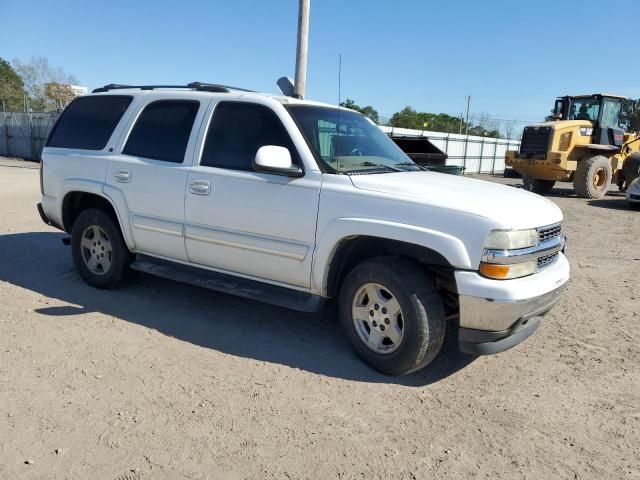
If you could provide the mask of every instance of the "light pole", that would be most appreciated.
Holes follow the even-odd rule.
[[[297,39],[296,64],[294,88],[294,97],[302,99],[305,95],[307,66],[308,48],[309,15],[310,7],[310,0],[299,0],[298,28]]]

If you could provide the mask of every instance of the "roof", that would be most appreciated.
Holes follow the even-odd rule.
[[[593,93],[595,94],[573,95],[565,95],[565,96],[573,98],[584,98],[598,96],[604,97],[615,98],[625,100],[629,98],[630,97],[615,94],[605,93]],[[562,97],[557,97],[560,98],[564,98]]]
[[[212,84],[197,82],[193,82],[187,85],[130,85],[110,84],[93,90],[91,94],[118,94],[122,92],[130,92],[133,90],[145,94],[149,92],[163,92],[172,91],[191,92],[197,96],[209,96],[213,94],[230,95],[236,98],[244,98],[248,99],[255,98],[270,98],[284,105],[289,104],[296,104],[338,108],[342,110],[350,110],[345,108],[325,103],[304,99],[300,99],[283,95],[272,94],[254,91],[242,88],[216,84]]]

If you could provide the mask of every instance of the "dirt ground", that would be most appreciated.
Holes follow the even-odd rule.
[[[66,235],[42,224],[34,207],[39,198],[38,172],[34,164],[0,158],[0,479],[301,479],[490,478],[513,479],[640,479],[640,249],[640,212],[628,210],[618,192],[596,201],[579,199],[563,184],[551,197],[565,212],[572,276],[568,291],[534,336],[516,348],[494,356],[476,358],[458,353],[453,338],[430,367],[409,377],[395,378],[378,375],[355,358],[336,325],[334,308],[313,315],[289,311],[147,276],[118,291],[98,291],[84,284],[74,270],[68,248],[60,240]],[[490,179],[514,185],[521,181],[513,179]]]

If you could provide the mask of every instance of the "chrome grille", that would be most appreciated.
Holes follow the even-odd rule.
[[[537,268],[540,269],[545,267],[553,263],[558,258],[559,254],[558,252],[552,254],[539,257],[537,260]]]
[[[560,236],[562,232],[562,224],[560,223],[554,225],[538,228],[539,242],[541,243],[547,241],[556,237]]]

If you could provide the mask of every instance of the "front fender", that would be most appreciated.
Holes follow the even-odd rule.
[[[326,295],[328,275],[332,259],[338,247],[343,240],[357,236],[369,236],[400,241],[417,245],[431,249],[442,255],[452,266],[462,269],[472,269],[471,261],[464,243],[458,238],[444,233],[423,227],[392,222],[388,221],[362,218],[338,218],[331,221],[319,235],[312,266],[312,290],[322,295]]]

